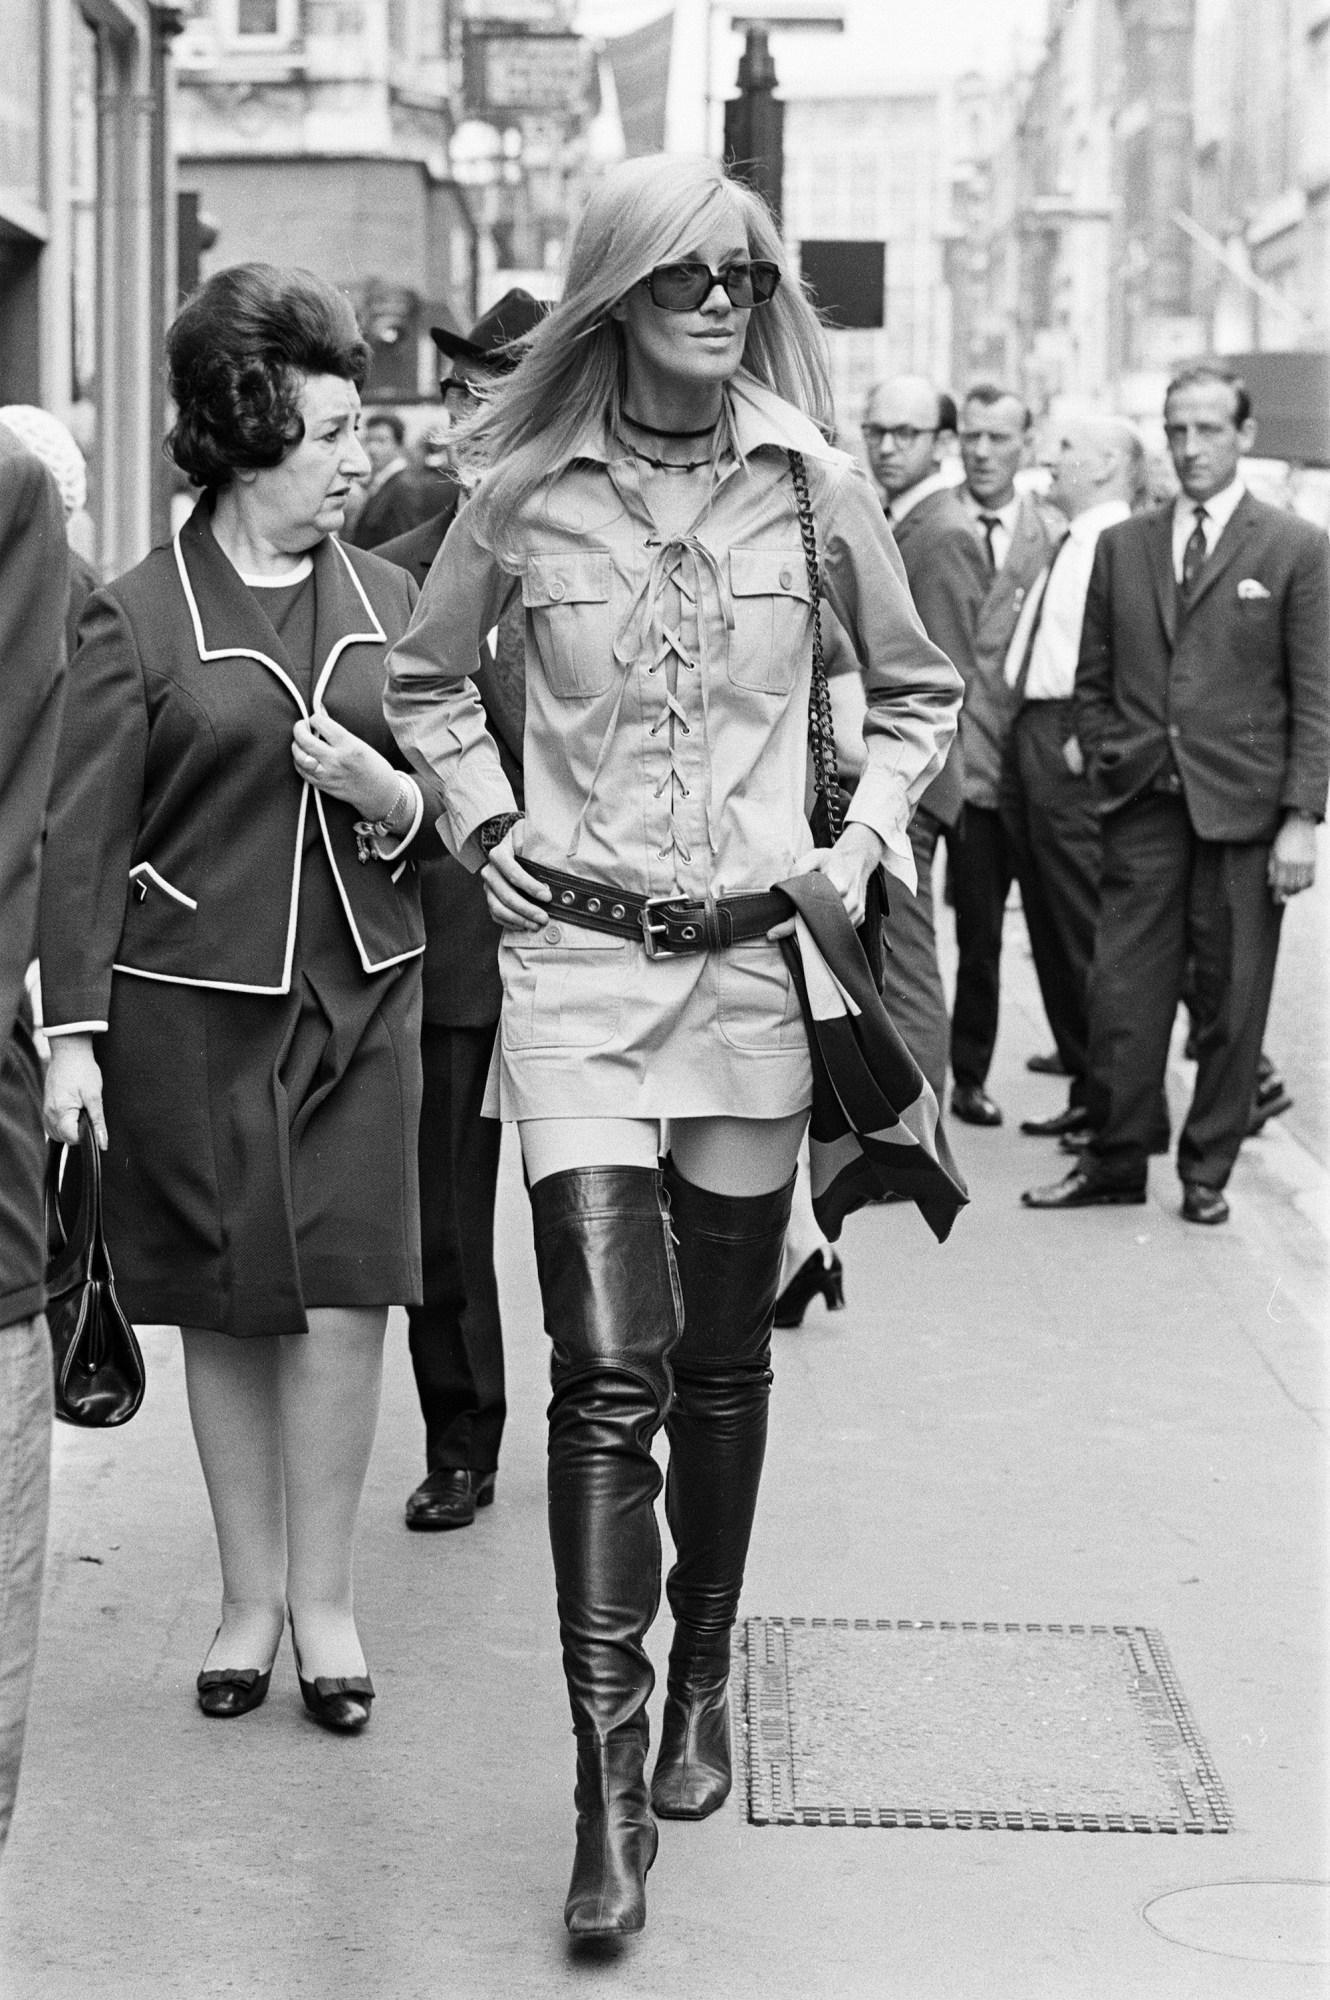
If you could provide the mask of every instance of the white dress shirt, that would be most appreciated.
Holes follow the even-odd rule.
[[[1111,500],[1085,510],[1072,521],[1066,538],[1026,599],[1004,662],[1004,674],[1009,686],[1016,684],[1035,621],[1039,617],[1025,690],[1026,700],[1066,699],[1072,696],[1079,653],[1085,604],[1098,536],[1107,528],[1129,518],[1131,510],[1124,500]]]
[[[1185,550],[1196,525],[1196,508],[1202,504],[1205,510],[1204,529],[1207,560],[1245,492],[1241,478],[1236,475],[1229,485],[1203,503],[1192,500],[1183,492],[1175,499],[1172,536],[1172,551],[1175,580],[1181,585],[1183,579]]]
[[[999,572],[1005,565],[1015,531],[1022,498],[1018,492],[1001,508],[985,506],[978,502],[968,488],[962,488],[965,503],[978,524],[982,515],[992,516],[995,523],[992,532],[992,544],[996,568]],[[980,523],[979,534],[986,539],[986,532]]]
[[[947,489],[950,483],[940,471],[934,471],[892,498],[888,507],[888,517],[894,523],[899,522],[923,500],[938,491]]]

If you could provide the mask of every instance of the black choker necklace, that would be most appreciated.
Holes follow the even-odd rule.
[[[653,426],[633,417],[625,409],[622,413],[625,420],[636,428],[653,436],[672,439],[689,440],[713,435],[720,419],[700,429],[692,430],[670,430]]]

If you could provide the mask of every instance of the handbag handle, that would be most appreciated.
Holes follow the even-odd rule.
[[[93,1276],[94,1257],[101,1240],[101,1179],[99,1149],[87,1109],[80,1108],[78,1129],[79,1201],[73,1232],[67,1230],[60,1202],[61,1169],[71,1149],[54,1140],[48,1146],[45,1186],[45,1220],[47,1251],[47,1288],[56,1295]]]
[[[790,448],[788,454],[809,587],[812,620],[812,675],[809,704],[809,743],[813,762],[815,795],[821,802],[830,844],[834,845],[842,830],[839,796],[839,771],[829,687],[825,669],[820,611],[821,589],[815,523],[811,503],[806,465],[802,453]]]

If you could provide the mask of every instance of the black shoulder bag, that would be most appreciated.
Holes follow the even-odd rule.
[[[850,795],[841,787],[828,680],[825,671],[820,610],[821,589],[816,534],[805,462],[801,453],[791,448],[788,453],[808,580],[812,618],[812,678],[809,708],[809,742],[813,766],[815,795],[809,822],[817,848],[831,848],[840,836]],[[882,867],[873,870],[867,886],[865,916],[857,931],[877,990],[881,990],[884,967],[883,924],[888,908]]]
[[[57,1418],[83,1428],[108,1428],[126,1423],[137,1413],[146,1391],[142,1355],[132,1328],[119,1305],[103,1232],[100,1153],[88,1113],[80,1111],[78,1149],[49,1145],[45,1188],[47,1317],[52,1338]],[[77,1194],[72,1231],[66,1224]]]

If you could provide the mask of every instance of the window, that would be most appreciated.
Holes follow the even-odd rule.
[[[279,0],[236,0],[236,32],[238,36],[258,35],[274,37],[280,32],[279,11]]]

